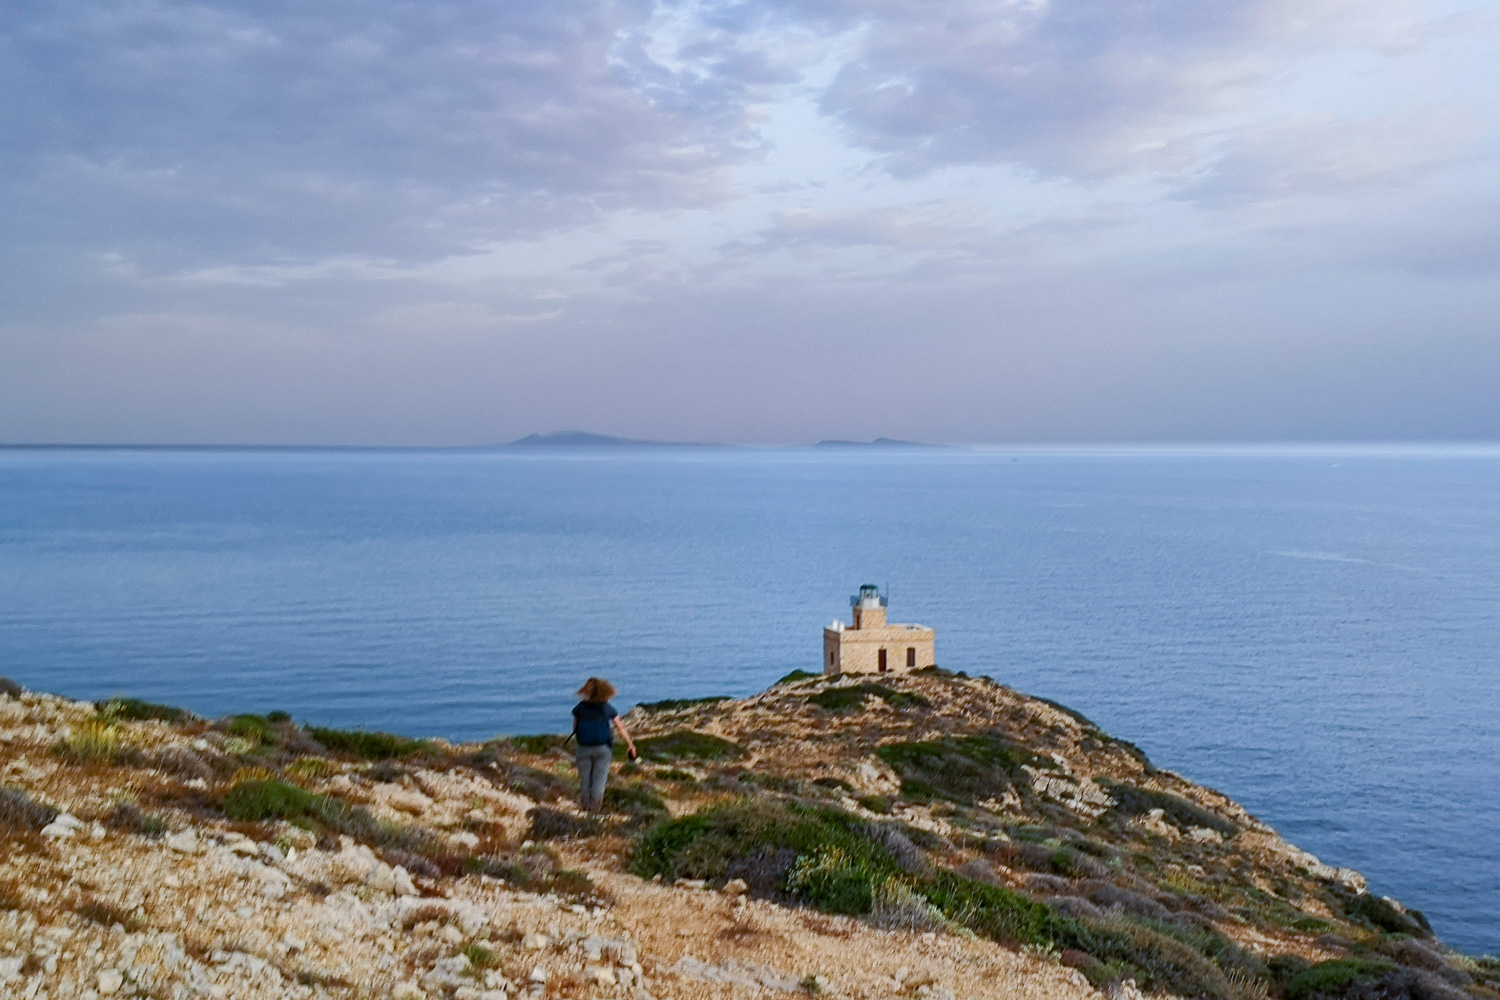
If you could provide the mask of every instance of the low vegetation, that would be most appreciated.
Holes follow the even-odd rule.
[[[841,811],[759,798],[712,807],[654,828],[640,841],[628,866],[641,877],[694,878],[721,881],[740,877],[758,894],[813,906],[827,912],[868,917],[882,926],[908,927],[957,926],[1004,943],[1051,949],[1070,949],[1088,958],[1078,964],[1097,982],[1133,977],[1147,991],[1164,990],[1190,997],[1241,998],[1256,993],[1236,984],[1267,975],[1220,935],[1200,929],[1190,933],[1172,925],[1156,927],[1120,914],[1094,919],[1072,917],[1012,889],[929,863],[899,827],[868,823]]]
[[[149,702],[136,698],[115,697],[105,702],[100,706],[100,713],[108,718],[132,721],[160,721],[172,724],[182,723],[196,717],[190,712],[178,707]]]
[[[635,742],[641,759],[654,763],[669,763],[682,760],[705,761],[735,760],[746,756],[744,749],[731,741],[709,734],[686,730],[680,730],[661,736],[644,738]]]
[[[1240,831],[1237,825],[1177,796],[1168,793],[1110,781],[1099,781],[1100,786],[1117,802],[1114,811],[1118,814],[1131,817],[1145,814],[1160,808],[1166,818],[1184,828],[1197,827],[1213,829],[1228,839]]]
[[[670,699],[639,703],[637,707],[648,712],[657,712],[674,711],[724,702],[731,700],[730,696],[709,696],[705,697],[686,699]]]
[[[902,794],[910,798],[927,799],[940,798],[971,804],[1002,797],[1008,792],[1026,795],[1031,787],[1023,767],[1050,768],[1053,763],[1000,735],[975,735],[946,738],[938,741],[914,743],[891,743],[880,747],[876,752],[902,779]]]
[[[363,730],[347,730],[323,727],[309,727],[308,732],[323,747],[332,752],[374,761],[405,758],[420,755],[434,755],[439,752],[438,747],[429,741],[413,739],[389,733]]]
[[[862,709],[869,698],[876,697],[895,708],[921,708],[930,707],[930,701],[918,694],[898,691],[887,686],[873,683],[866,683],[857,685],[829,688],[808,697],[808,702],[827,711],[838,712],[852,712]]]

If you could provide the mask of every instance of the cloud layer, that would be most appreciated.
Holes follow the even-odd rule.
[[[1460,354],[1495,361],[1488,339],[1500,230],[1494,210],[1493,21],[1481,7],[1410,0],[875,0],[871,1],[563,0],[554,4],[124,0],[17,1],[0,13],[0,440],[473,441],[580,424],[624,433],[762,440],[870,433],[966,440],[1061,436],[1294,436],[1500,433],[1500,418]],[[889,392],[879,428],[851,426],[872,385]]]

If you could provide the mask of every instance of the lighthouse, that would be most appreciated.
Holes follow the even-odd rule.
[[[904,672],[935,665],[935,630],[924,625],[891,623],[887,622],[887,599],[876,585],[865,584],[851,598],[852,624],[837,619],[824,629],[823,674]]]

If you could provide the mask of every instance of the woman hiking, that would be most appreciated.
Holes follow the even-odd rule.
[[[632,738],[619,718],[619,713],[609,701],[617,692],[615,687],[605,679],[591,676],[576,694],[582,699],[573,709],[573,734],[577,740],[575,760],[579,772],[581,805],[586,812],[594,812],[601,809],[613,753],[615,729],[623,737],[628,747],[629,759],[636,760],[637,754]]]

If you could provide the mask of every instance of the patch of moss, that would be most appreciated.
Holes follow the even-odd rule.
[[[710,761],[742,759],[746,754],[745,750],[737,744],[713,735],[694,731],[680,730],[661,736],[644,738],[635,742],[640,759],[654,763],[667,763],[679,760],[695,760]]]
[[[317,742],[330,751],[345,754],[367,760],[385,760],[402,758],[423,754],[435,754],[439,751],[436,745],[426,740],[416,740],[390,733],[361,730],[347,730],[323,727],[309,727],[309,732]]]

